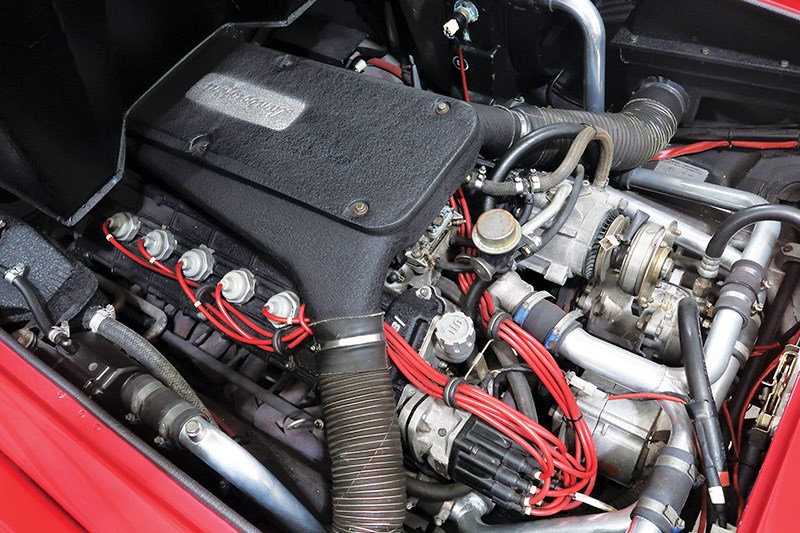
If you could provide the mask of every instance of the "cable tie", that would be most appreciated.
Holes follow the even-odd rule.
[[[199,308],[202,304],[199,300],[196,300],[193,304],[195,308]]]
[[[111,242],[114,238],[114,237],[111,233],[107,233],[105,236],[107,241]]]
[[[582,420],[584,418],[582,414],[577,418],[576,419],[572,419],[562,414],[562,419],[566,422],[570,423],[574,425],[578,422]]]
[[[154,263],[158,260],[154,258],[156,257],[151,256],[148,260],[150,264],[156,264]]]

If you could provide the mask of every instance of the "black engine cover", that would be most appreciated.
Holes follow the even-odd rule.
[[[473,166],[480,147],[476,114],[467,104],[242,42],[243,31],[229,25],[217,32],[180,63],[130,110],[126,123],[130,152],[141,169],[160,177],[201,208],[248,239],[294,277],[316,319],[378,312],[381,288],[391,257],[417,239]]]

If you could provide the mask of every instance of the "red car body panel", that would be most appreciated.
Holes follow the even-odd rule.
[[[0,463],[0,500],[5,500],[0,508],[0,526],[7,525],[11,531],[70,531],[81,527],[91,531],[207,531],[222,532],[235,530],[228,522],[201,501],[43,374],[23,359],[8,346],[0,343],[0,458],[6,457]],[[36,528],[42,521],[50,526]],[[39,486],[38,494],[31,486]],[[12,469],[9,460],[18,468]]]

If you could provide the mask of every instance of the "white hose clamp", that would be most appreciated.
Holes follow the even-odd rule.
[[[115,319],[116,317],[113,306],[109,305],[104,308],[98,309],[92,316],[89,321],[89,328],[92,332],[97,333],[100,325],[107,319]]]

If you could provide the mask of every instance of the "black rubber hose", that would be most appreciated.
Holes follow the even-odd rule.
[[[394,394],[386,356],[382,315],[325,320],[314,324],[315,337],[321,349],[317,352],[318,384],[323,409],[328,448],[331,460],[333,511],[333,531],[338,533],[367,531],[374,532],[398,532],[402,530],[406,511],[406,478],[399,427],[396,420]],[[357,344],[349,345],[346,339],[361,339]]]
[[[718,228],[708,243],[704,254],[711,259],[719,259],[733,236],[743,229],[755,223],[767,221],[775,221],[789,224],[800,231],[800,209],[785,205],[765,204],[744,208],[726,218]]]
[[[477,319],[480,301],[482,296],[491,284],[492,282],[480,278],[476,278],[462,299],[462,309],[475,323]]]
[[[767,307],[765,320],[759,336],[758,344],[767,345],[780,339],[780,328],[782,319],[791,302],[800,281],[800,263],[793,262],[786,265],[784,277],[777,292],[772,304]],[[739,384],[733,394],[729,403],[729,408],[732,418],[736,421],[744,406],[748,392],[751,390],[759,376],[765,371],[767,366],[774,358],[763,356],[749,359],[741,375]]]
[[[695,424],[696,431],[703,458],[704,470],[709,487],[722,488],[720,473],[726,470],[726,455],[722,437],[722,433],[710,381],[707,372],[703,350],[697,302],[692,298],[684,298],[678,304],[678,320],[680,344],[683,355],[683,363],[691,400],[687,406]],[[720,522],[725,522],[725,506],[721,504],[715,506]]]
[[[406,489],[409,496],[418,498],[423,501],[440,502],[450,501],[467,495],[473,490],[469,487],[460,483],[450,483],[446,484],[424,481],[413,477],[407,476],[406,483]]]
[[[517,183],[510,181],[497,182],[493,181],[486,181],[481,185],[480,192],[488,196],[497,197],[509,197],[518,195],[517,188]]]
[[[202,413],[210,423],[215,424],[213,416],[188,383],[167,358],[148,341],[131,329],[111,317],[105,317],[93,329],[96,333],[121,348],[144,367],[156,378],[179,395]]]
[[[212,356],[190,342],[168,330],[162,334],[161,339],[167,346],[183,354],[199,365],[215,373],[240,389],[252,395],[261,402],[269,404],[278,410],[285,409],[285,402],[279,399],[273,394],[222,362]]]
[[[538,416],[532,391],[526,376],[522,373],[518,372],[511,372],[506,375],[518,410],[536,422],[538,422]],[[490,346],[499,363],[503,367],[510,367],[520,364],[511,347],[506,343],[501,341],[494,341]]]
[[[613,140],[614,152],[612,170],[626,170],[634,168],[652,159],[654,155],[667,146],[689,106],[689,98],[685,91],[678,85],[666,80],[649,79],[639,88],[619,113],[596,113],[579,110],[566,110],[522,105],[510,109],[474,104],[481,124],[484,155],[495,157],[507,150],[520,138],[520,132],[534,131],[544,126],[559,123],[572,123],[587,124],[607,130]],[[562,141],[540,146],[539,158],[532,165],[539,165],[559,160],[570,146]]]
[[[449,261],[439,258],[435,259],[435,267],[442,270],[458,273],[472,272],[473,268],[471,264],[467,262],[457,261]]]
[[[10,280],[10,284],[17,289],[25,301],[34,319],[42,334],[47,335],[54,326],[54,322],[49,313],[40,300],[35,287],[30,281],[22,275],[16,275]]]
[[[550,242],[557,235],[571,215],[580,197],[583,188],[584,174],[583,167],[579,164],[575,177],[572,189],[565,205],[553,221],[553,222],[540,236],[541,241],[536,248],[540,250]]]
[[[573,138],[586,128],[583,124],[552,124],[536,129],[518,141],[502,156],[490,177],[490,181],[500,185],[505,181],[511,170],[519,166],[521,160],[538,148],[548,142],[556,139]],[[484,202],[484,211],[495,208],[496,200],[488,195]],[[487,186],[488,182],[484,182],[483,187]],[[517,186],[513,183],[509,183],[510,186]]]

